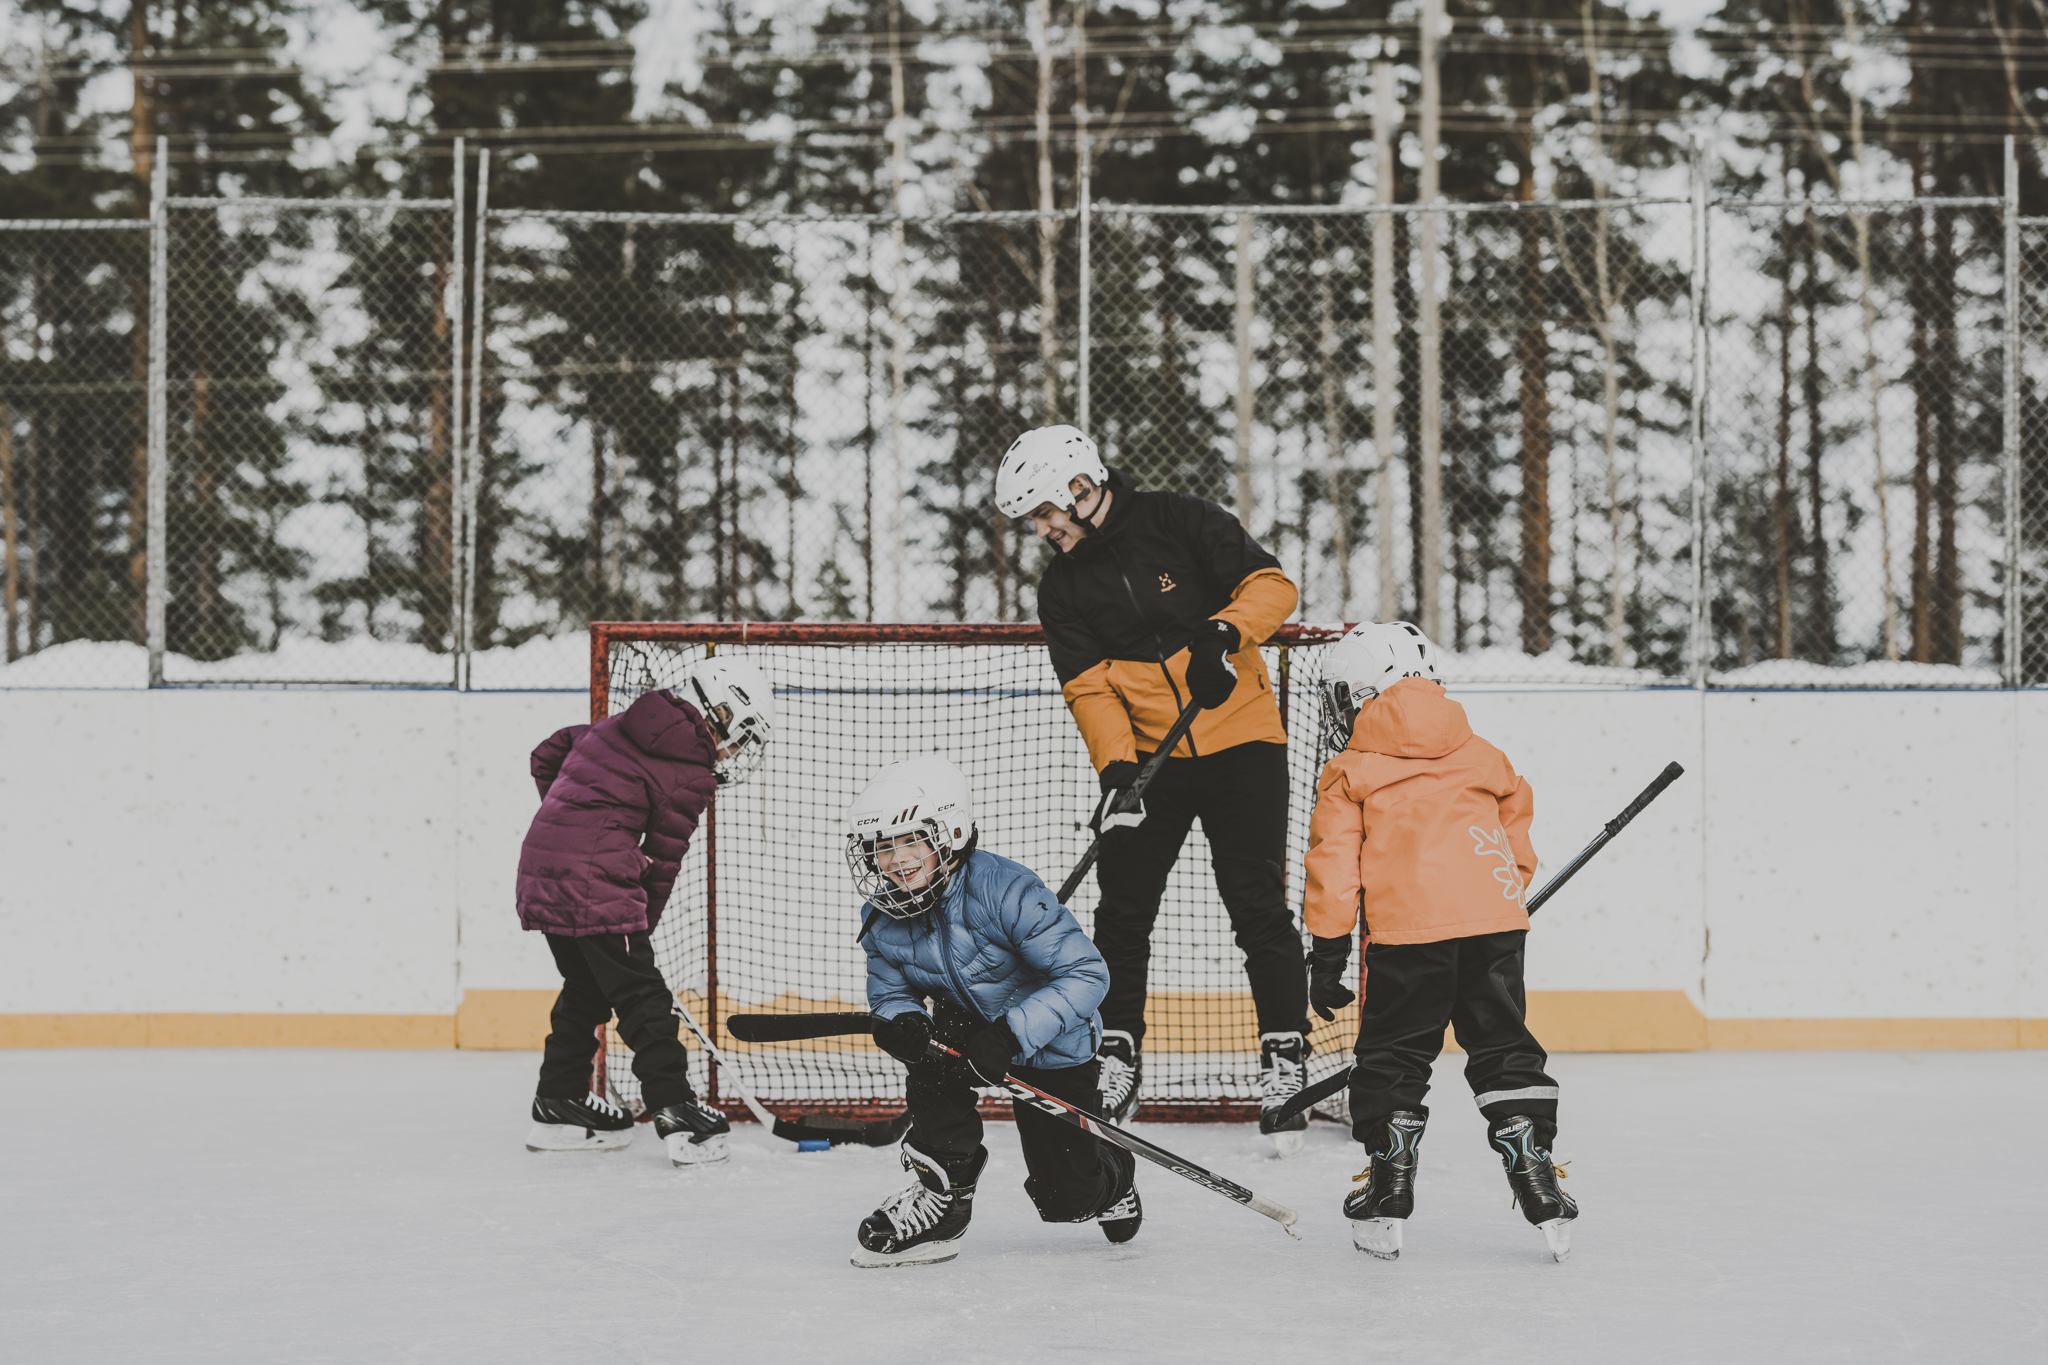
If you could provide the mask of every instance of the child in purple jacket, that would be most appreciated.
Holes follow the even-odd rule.
[[[727,1118],[695,1098],[673,1008],[675,999],[657,966],[649,938],[667,902],[692,834],[718,786],[739,780],[759,764],[772,731],[773,692],[757,668],[732,656],[718,656],[695,663],[677,688],[645,692],[623,714],[558,731],[533,750],[530,767],[543,799],[521,849],[516,895],[521,927],[542,932],[565,981],[551,1014],[527,1144],[530,1151],[612,1150],[630,1143],[634,1119],[592,1084],[594,1032],[615,1013],[649,1112],[675,1166],[705,1165],[726,1159]]]

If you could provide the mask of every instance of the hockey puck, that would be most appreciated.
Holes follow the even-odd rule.
[[[830,1141],[825,1139],[801,1139],[797,1145],[800,1152],[830,1151],[832,1145]]]

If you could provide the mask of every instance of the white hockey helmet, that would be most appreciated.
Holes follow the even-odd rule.
[[[772,735],[776,709],[772,687],[757,667],[738,655],[713,655],[692,664],[673,694],[696,707],[714,731],[720,746],[713,773],[722,787],[742,780],[761,764]]]
[[[1019,436],[1005,452],[997,472],[996,495],[999,508],[1006,517],[1022,519],[1047,502],[1061,510],[1071,510],[1075,501],[1069,485],[1076,476],[1086,476],[1099,487],[1106,485],[1109,474],[1092,439],[1072,425],[1054,425],[1032,429]]]
[[[888,764],[878,771],[848,808],[845,819],[847,861],[860,894],[885,914],[899,920],[919,917],[941,902],[953,873],[971,853],[976,834],[969,783],[962,771],[941,755],[929,754]]]
[[[1330,646],[1323,659],[1321,684],[1323,740],[1330,749],[1341,750],[1349,744],[1360,706],[1400,680],[1416,676],[1439,682],[1435,648],[1419,628],[1405,621],[1379,623],[1362,621]]]

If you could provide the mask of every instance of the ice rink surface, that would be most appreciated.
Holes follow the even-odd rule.
[[[857,1220],[905,1181],[890,1150],[804,1154],[746,1124],[725,1168],[675,1171],[645,1127],[623,1153],[538,1157],[522,1147],[536,1054],[164,1050],[0,1052],[0,1356],[10,1361],[610,1362],[735,1360],[945,1362],[1061,1359],[1670,1362],[2048,1361],[2048,1053],[1728,1053],[1557,1056],[1570,1186],[1583,1205],[1570,1262],[1555,1265],[1515,1211],[1452,1057],[1441,1064],[1407,1251],[1393,1264],[1354,1252],[1337,1205],[1360,1161],[1345,1131],[1318,1123],[1299,1157],[1279,1162],[1248,1126],[1148,1126],[1154,1139],[1301,1210],[1304,1239],[1153,1166],[1139,1166],[1148,1220],[1135,1243],[1112,1249],[1092,1225],[1043,1226],[1031,1214],[1012,1128],[991,1124],[992,1159],[960,1259],[937,1267],[861,1272],[846,1263]]]

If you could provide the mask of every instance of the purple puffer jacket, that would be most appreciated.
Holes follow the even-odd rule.
[[[697,710],[664,691],[644,693],[623,714],[557,731],[532,752],[530,767],[543,801],[522,844],[515,898],[522,928],[573,937],[651,930],[661,916],[694,830],[715,791],[713,738]]]

